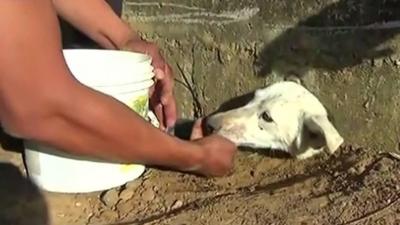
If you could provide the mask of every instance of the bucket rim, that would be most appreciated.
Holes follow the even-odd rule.
[[[152,57],[150,55],[138,52],[132,51],[123,50],[103,49],[90,49],[82,48],[78,49],[67,48],[63,49],[62,50],[63,54],[67,53],[82,52],[86,52],[92,54],[96,54],[100,52],[112,54],[123,55],[139,57],[141,57],[140,60],[136,61],[136,63],[141,63],[150,62],[152,61]]]

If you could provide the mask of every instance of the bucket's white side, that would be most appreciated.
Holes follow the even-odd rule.
[[[134,164],[125,165],[116,163],[101,162],[90,159],[86,159],[70,156],[56,149],[33,142],[25,141],[25,157],[28,173],[33,182],[43,189],[52,192],[75,193],[83,193],[104,190],[121,185],[138,177],[144,172],[146,166]],[[147,117],[148,109],[149,88],[154,84],[153,80],[149,80],[142,82],[129,84],[118,86],[96,87],[91,87],[94,89],[111,96],[138,112],[143,117]]]
[[[41,145],[37,147],[36,143],[25,142],[26,146],[25,155],[27,162],[27,168],[30,179],[38,186],[42,189],[51,192],[74,193],[83,193],[99,191],[109,189],[123,184],[140,176],[145,170],[145,166],[141,165],[123,165],[115,163],[98,162],[91,160],[86,160],[70,157],[66,155],[60,156],[56,155],[58,150]],[[45,153],[47,151],[51,152],[51,154]]]
[[[62,51],[69,69],[76,79],[82,83],[90,87],[99,86],[114,86],[123,84],[140,82],[152,79],[153,75],[152,73],[153,69],[151,65],[152,58],[147,55],[131,52],[96,49],[70,49]]]
[[[93,87],[93,89],[106,94],[118,100],[126,105],[136,112],[144,118],[147,116],[149,108],[149,91],[150,87],[154,84],[154,80],[149,80],[142,82],[116,86],[100,87]]]

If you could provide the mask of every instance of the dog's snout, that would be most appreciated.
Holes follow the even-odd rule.
[[[211,134],[213,133],[218,129],[215,119],[211,118],[207,118],[206,121],[204,129],[206,134]]]
[[[214,127],[210,126],[212,125],[206,124],[205,133],[207,134],[211,134],[215,131]]]

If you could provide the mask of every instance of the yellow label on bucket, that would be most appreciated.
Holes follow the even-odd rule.
[[[139,166],[140,165],[132,164],[125,164],[127,165],[122,165],[120,168],[121,172],[123,173],[127,173],[132,171],[138,168]]]
[[[147,114],[148,108],[148,96],[144,95],[144,96],[137,97],[134,99],[128,104],[130,108],[139,114],[139,115],[144,116]]]

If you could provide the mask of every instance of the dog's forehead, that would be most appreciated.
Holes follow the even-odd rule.
[[[260,112],[267,112],[273,117],[275,121],[282,120],[280,119],[285,120],[293,122],[292,120],[297,118],[301,115],[305,113],[305,109],[304,108],[299,101],[294,101],[294,100],[277,97],[278,98],[267,99],[260,101],[257,105],[257,111]]]
[[[255,98],[263,99],[272,98],[290,98],[305,97],[309,97],[313,96],[309,91],[302,86],[296,83],[292,82],[280,82],[271,85],[262,89],[258,89],[255,93]]]
[[[283,83],[278,83],[262,89],[257,90],[255,94],[255,98],[253,99],[253,103],[257,104],[258,107],[271,107],[275,106],[288,107],[293,104],[299,104],[300,102],[313,97],[314,96],[303,87],[292,82],[281,82]]]
[[[265,88],[257,90],[255,94],[255,98],[253,99],[252,104],[257,106],[258,110],[280,111],[280,114],[287,110],[297,111],[299,113],[308,111],[319,112],[324,112],[325,109],[316,97],[310,92],[302,86],[296,83],[292,82],[280,82]],[[292,114],[296,114],[296,112],[291,112]]]

